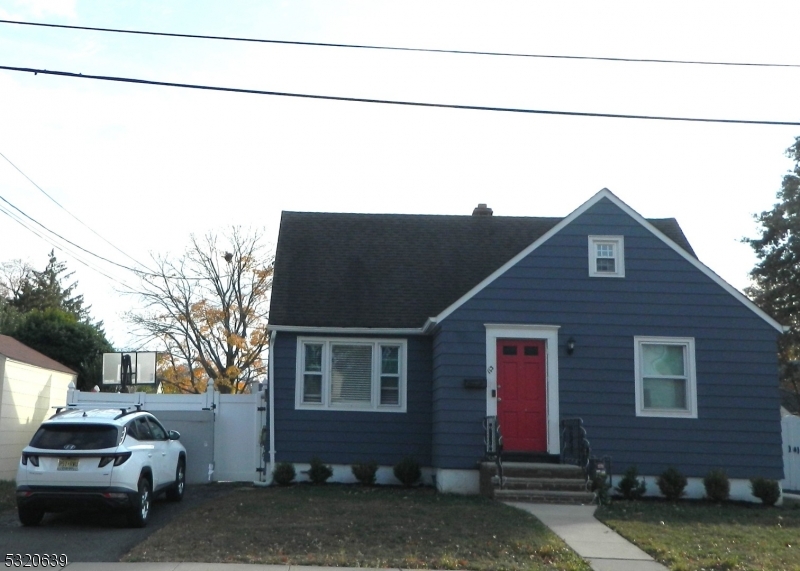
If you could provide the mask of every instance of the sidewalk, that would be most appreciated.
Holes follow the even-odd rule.
[[[506,504],[531,513],[562,539],[580,556],[588,562],[594,571],[668,571],[667,567],[657,562],[649,555],[594,518],[595,506],[581,506],[506,502]]]

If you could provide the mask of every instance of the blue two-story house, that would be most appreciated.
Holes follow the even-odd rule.
[[[776,341],[783,327],[698,260],[675,219],[645,219],[605,188],[564,218],[498,217],[482,204],[470,216],[346,214],[283,212],[277,248],[270,316],[270,466],[281,461],[305,464],[315,455],[334,466],[336,478],[347,480],[351,463],[377,461],[386,480],[394,463],[410,455],[426,468],[426,477],[444,492],[478,493],[478,462],[485,458],[484,418],[498,417],[506,452],[524,458],[560,454],[560,419],[581,417],[594,453],[612,456],[615,473],[635,464],[641,474],[653,477],[673,465],[690,478],[689,495],[702,495],[702,478],[711,468],[724,468],[732,480],[732,497],[749,496],[748,477],[783,478]]]

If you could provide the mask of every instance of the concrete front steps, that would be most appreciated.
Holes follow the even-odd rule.
[[[493,462],[483,462],[480,466],[480,485],[482,494],[503,501],[540,503],[577,504],[590,504],[594,499],[594,494],[587,490],[586,480],[582,470],[575,465],[522,462],[503,462],[504,485],[501,489],[496,466]]]

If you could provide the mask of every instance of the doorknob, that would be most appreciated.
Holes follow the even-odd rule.
[[[501,402],[502,400],[499,396],[497,399],[498,402]]]

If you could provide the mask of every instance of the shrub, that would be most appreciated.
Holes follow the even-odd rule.
[[[751,484],[751,488],[753,495],[761,500],[764,505],[771,506],[775,504],[780,497],[780,488],[779,483],[775,480],[767,479],[760,477],[750,479]]]
[[[661,493],[665,496],[667,500],[675,501],[684,495],[684,491],[687,484],[687,479],[680,471],[673,467],[669,467],[657,478],[657,484]]]
[[[310,460],[310,468],[307,473],[312,484],[319,485],[323,484],[334,474],[330,466],[324,464],[322,460],[315,456]]]
[[[293,464],[288,462],[278,462],[273,471],[273,479],[275,483],[281,486],[289,486],[296,476],[295,468]]]
[[[377,463],[374,460],[367,463],[361,463],[352,465],[351,469],[354,476],[362,485],[369,486],[374,485],[376,480],[376,474],[378,467]]]
[[[727,475],[725,471],[721,469],[711,469],[704,478],[703,482],[707,498],[712,501],[719,502],[725,501],[729,498],[730,492],[730,483]]]
[[[416,483],[421,477],[421,470],[419,464],[412,457],[405,457],[395,465],[393,470],[395,476],[405,487],[409,487]]]
[[[646,484],[643,478],[640,482],[638,478],[638,471],[635,465],[631,465],[626,471],[624,475],[615,489],[627,500],[632,500],[641,498],[646,493]]]

